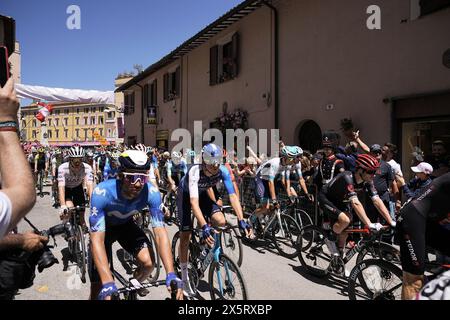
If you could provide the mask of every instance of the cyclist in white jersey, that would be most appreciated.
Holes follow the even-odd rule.
[[[83,187],[83,182],[85,183],[87,190],[87,195],[90,200],[93,189],[93,180],[92,167],[87,164],[82,162],[84,155],[84,151],[82,147],[76,146],[69,149],[69,161],[60,165],[58,169],[58,184],[60,204],[61,204],[60,213],[61,218],[63,219],[65,213],[68,208],[76,206],[84,206],[86,201]],[[82,225],[85,225],[84,216],[80,217]]]

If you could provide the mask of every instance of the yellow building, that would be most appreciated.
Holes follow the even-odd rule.
[[[105,106],[97,104],[58,103],[54,105],[52,113],[46,118],[47,133],[47,137],[43,136],[44,131],[40,122],[35,116],[41,107],[35,104],[22,108],[22,114],[21,123],[23,142],[37,142],[42,143],[43,139],[47,139],[50,146],[70,146],[77,143],[81,145],[92,146],[96,146],[113,143],[108,141],[104,138],[106,134],[105,125],[106,121]]]

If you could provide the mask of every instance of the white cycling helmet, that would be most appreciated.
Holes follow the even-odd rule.
[[[84,149],[80,146],[74,146],[69,149],[69,157],[72,158],[81,158],[85,156],[85,154]]]
[[[148,152],[148,148],[143,144],[139,144],[135,145],[133,149],[136,150],[146,153]]]
[[[173,151],[171,156],[172,160],[178,160],[182,158],[182,154],[180,152],[174,151]]]

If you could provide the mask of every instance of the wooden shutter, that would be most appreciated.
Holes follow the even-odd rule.
[[[157,99],[157,80],[154,80],[153,84],[152,82],[152,104],[156,106],[157,104],[158,106]]]
[[[129,98],[129,94],[126,93],[124,96],[124,114],[127,115],[128,115],[129,105],[130,100]]]
[[[163,92],[164,102],[168,101],[169,89],[169,74],[167,73],[165,74],[164,75],[164,79],[163,87],[164,85]]]
[[[143,111],[149,104],[149,85],[147,84],[145,84],[143,90],[144,98],[143,96],[144,104],[142,107]]]
[[[210,85],[214,85],[217,84],[218,76],[218,47],[217,45],[210,48]]]
[[[180,96],[180,92],[181,76],[181,68],[179,67],[177,67],[175,74],[175,95],[179,97]]]
[[[239,34],[237,33],[235,33],[232,38],[232,62],[233,60],[232,69],[232,76],[233,78],[237,77],[237,76],[239,72]]]

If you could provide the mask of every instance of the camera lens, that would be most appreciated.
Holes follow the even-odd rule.
[[[50,267],[54,264],[57,263],[59,263],[57,259],[54,256],[48,247],[45,247],[41,256],[38,261],[38,270],[41,274],[42,270]]]

